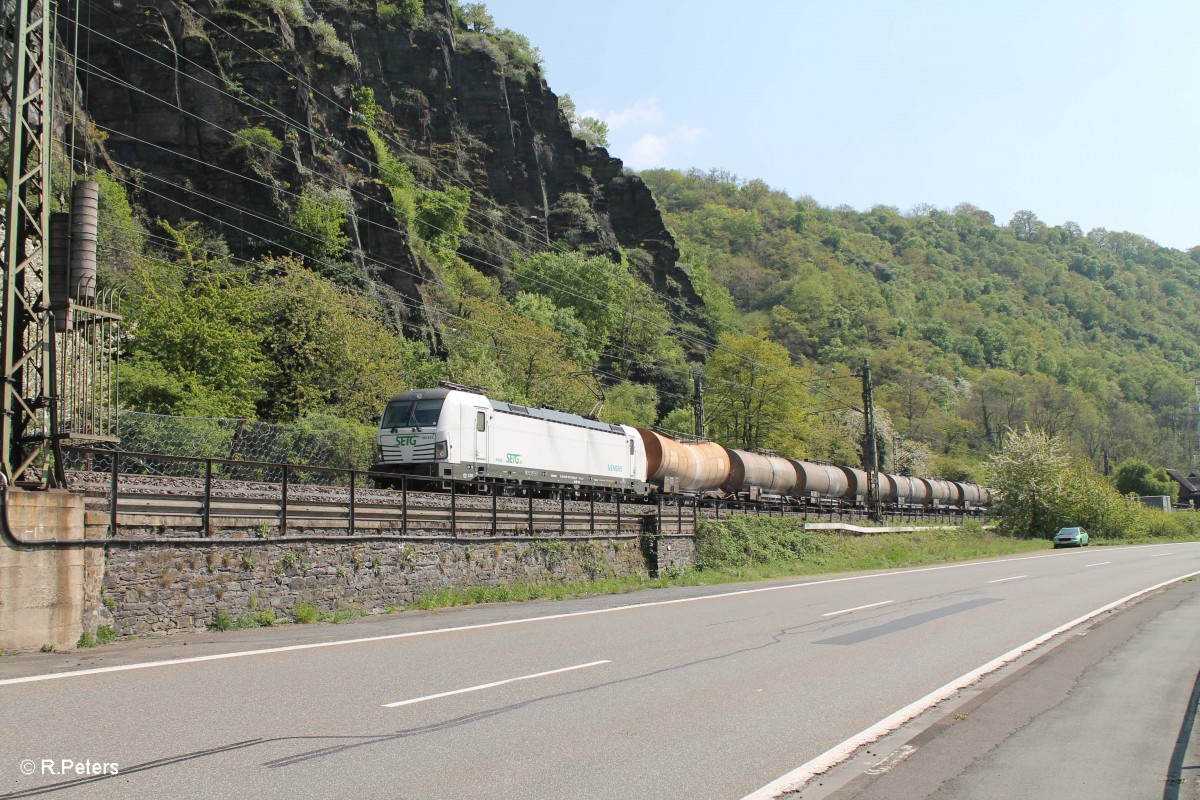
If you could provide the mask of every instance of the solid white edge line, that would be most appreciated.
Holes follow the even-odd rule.
[[[630,604],[612,607],[491,622],[348,639],[231,652],[207,655],[60,672],[6,679],[0,679],[0,687],[19,684],[62,679],[91,675],[255,656],[452,633],[649,608],[830,584],[875,579],[900,575],[982,566],[1002,563],[1063,557],[1059,552],[1034,556],[1024,556],[984,561],[975,561],[926,567],[906,569],[748,589],[694,597]],[[1169,545],[1133,545],[1122,550],[1130,550]]]
[[[1161,557],[1173,555],[1172,551],[1167,553],[1154,554],[1149,557]]]
[[[1116,600],[1062,625],[996,658],[948,683],[887,717],[757,790],[745,796],[742,800],[771,800],[786,792],[795,792],[814,777],[845,761],[862,746],[877,740],[984,677],[1055,637],[1071,629],[1143,595],[1192,577],[1200,576],[1199,570],[1163,582]]]
[[[894,603],[896,601],[889,600],[879,602],[827,613],[820,615],[823,617],[828,617],[877,607]]]
[[[611,660],[600,660],[578,665],[541,672],[492,682],[485,684],[444,692],[383,705],[384,708],[394,708],[445,697],[473,692],[508,684],[591,667],[611,663]]]
[[[1020,575],[1011,577],[987,581],[988,584],[994,584],[1006,582],[1029,577],[1026,575]]]
[[[1104,565],[1112,564],[1114,562],[1108,561],[1104,562],[1099,562],[1092,564],[1085,565],[1085,567],[1090,567]]]

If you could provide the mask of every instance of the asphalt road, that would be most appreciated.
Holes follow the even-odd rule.
[[[1091,548],[945,566],[732,587],[671,589],[568,602],[479,607],[440,613],[408,613],[341,626],[305,626],[125,643],[80,654],[5,656],[0,666],[0,799],[29,796],[190,798],[214,796],[448,798],[744,798],[830,752],[906,707],[915,714],[922,698],[949,692],[987,663],[1124,597],[1200,571],[1200,543],[1148,547]],[[116,775],[60,774],[79,764],[93,772],[115,764]]]

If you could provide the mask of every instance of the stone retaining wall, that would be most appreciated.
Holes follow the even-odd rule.
[[[649,575],[649,564],[660,570],[691,563],[691,537],[664,537],[656,551],[652,539],[630,537],[619,539],[552,538],[376,541],[260,542],[170,545],[150,543],[137,548],[109,547],[104,573],[102,623],[112,626],[122,635],[209,629],[220,611],[234,618],[271,612],[279,619],[292,619],[297,603],[313,604],[322,613],[356,609],[368,613],[401,607],[427,592],[448,587],[496,586],[516,582],[538,583]]]

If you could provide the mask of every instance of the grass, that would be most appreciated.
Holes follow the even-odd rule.
[[[446,587],[422,594],[406,608],[424,610],[473,604],[543,599],[557,600],[670,586],[707,585],[829,573],[921,566],[1049,549],[1049,541],[1001,537],[971,523],[959,530],[935,530],[900,533],[857,535],[820,531],[804,531],[803,526],[784,521],[745,517],[705,525],[697,540],[697,568],[681,570],[660,578],[633,577],[558,583],[518,583],[487,587]]]

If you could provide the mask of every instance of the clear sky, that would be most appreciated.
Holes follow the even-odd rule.
[[[991,212],[1002,225],[1019,209],[1031,210],[1050,226],[1072,219],[1086,231],[1098,227],[1135,232],[1180,250],[1200,245],[1200,0],[745,0],[604,0],[488,0],[497,25],[525,34],[543,54],[548,83],[557,94],[570,93],[580,112],[608,121],[612,154],[633,168],[720,168],[828,206],[847,204],[860,210],[882,203],[907,211],[921,203],[948,209],[965,201]]]

